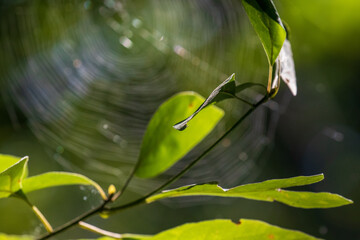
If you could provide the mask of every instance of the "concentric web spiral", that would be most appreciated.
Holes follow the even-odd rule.
[[[260,45],[243,11],[240,1],[217,1],[213,0],[185,1],[116,1],[112,0],[98,1],[63,1],[55,0],[11,1],[2,2],[0,27],[1,48],[0,63],[2,94],[5,98],[11,98],[26,116],[31,130],[48,151],[51,156],[68,170],[84,173],[90,177],[107,182],[124,182],[137,160],[142,138],[148,122],[158,106],[174,93],[184,90],[194,90],[205,96],[234,71],[238,82],[252,81],[266,83],[266,59]],[[278,114],[276,103],[272,102],[259,110],[241,127],[234,132],[176,184],[185,184],[218,180],[225,186],[232,186],[256,175],[264,159],[263,154],[269,144]],[[246,110],[247,106],[234,100],[221,104],[226,112],[226,118],[211,135],[184,159],[160,177],[150,181],[135,179],[131,184],[132,190],[142,192],[153,187],[179,170],[234,122]],[[257,91],[248,91],[246,96],[251,102],[259,98]]]

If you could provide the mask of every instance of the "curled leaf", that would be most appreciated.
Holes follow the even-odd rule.
[[[178,130],[182,131],[186,129],[189,122],[200,112],[207,107],[214,103],[217,103],[226,99],[235,98],[248,104],[252,105],[252,104],[236,96],[237,93],[239,93],[248,88],[256,86],[260,86],[267,90],[262,84],[249,82],[237,85],[236,86],[235,79],[235,73],[231,74],[227,79],[214,89],[207,99],[187,118],[177,123],[173,127]]]
[[[225,99],[234,97],[236,91],[235,80],[235,75],[234,73],[229,77],[217,87],[216,87],[206,100],[200,105],[194,113],[185,119],[177,123],[173,126],[176,129],[181,131],[187,128],[187,126],[188,122],[192,119],[203,109],[209,105],[213,103],[218,102]]]
[[[281,50],[279,55],[280,69],[280,75],[281,79],[285,82],[294,96],[296,96],[297,92],[297,88],[296,77],[295,68],[291,46],[290,41],[286,39]]]

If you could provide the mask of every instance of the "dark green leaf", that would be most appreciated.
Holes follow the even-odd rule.
[[[223,116],[225,112],[215,106],[210,106],[202,111],[197,118],[192,121],[191,127],[186,131],[178,131],[171,127],[176,122],[189,116],[205,99],[195,92],[183,92],[172,97],[160,106],[152,118],[148,126],[144,136],[139,158],[139,162],[135,172],[137,176],[145,178],[156,176],[166,170],[189,152],[193,148],[205,137],[209,134]]]
[[[236,86],[236,88],[235,92],[238,93],[239,93],[244,90],[251,87],[258,86],[262,88],[266,91],[266,87],[263,85],[259,83],[256,83],[249,82],[241,84],[240,84]]]
[[[275,7],[271,0],[242,0],[245,10],[255,30],[261,41],[267,55],[270,66],[272,66],[276,59],[279,54],[283,44],[286,37],[286,32],[282,24],[281,20]]]
[[[19,160],[15,163],[9,166],[10,161],[11,163],[14,159],[6,157],[7,161],[4,161],[8,168],[4,169],[0,174],[0,198],[8,197],[22,188],[22,181],[27,172],[27,167],[28,157],[25,157]]]
[[[229,189],[225,189],[215,184],[211,184],[193,185],[182,187],[176,189],[164,191],[147,199],[148,203],[165,198],[189,196],[208,196],[231,197],[237,197],[263,201],[276,201],[281,202],[290,206],[302,208],[330,208],[350,204],[353,202],[339,195],[322,192],[323,193],[303,192],[291,191],[283,190],[282,188],[307,185],[323,180],[323,174],[320,175],[295,177],[291,178],[270,180],[258,183],[248,184],[239,186]]]
[[[23,185],[22,189],[25,194],[34,191],[46,188],[58,186],[71,185],[90,185],[96,188],[104,200],[106,199],[106,195],[101,187],[97,183],[90,179],[85,176],[79,174],[64,172],[48,172],[46,173],[30,177],[23,180]]]

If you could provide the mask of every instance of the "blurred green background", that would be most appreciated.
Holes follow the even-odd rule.
[[[80,172],[98,181],[106,188],[111,183],[122,184],[136,161],[143,133],[152,114],[164,99],[179,91],[194,90],[205,96],[234,71],[238,82],[252,81],[266,84],[267,62],[260,43],[245,14],[240,1],[213,1],[209,0],[189,1],[83,1],[3,0],[0,4],[0,153],[29,156],[30,176],[52,170],[60,170]],[[287,228],[297,229],[321,238],[330,239],[360,239],[359,203],[360,169],[360,113],[359,109],[360,69],[360,1],[318,0],[280,0],[275,3],[283,20],[289,25],[298,82],[298,95],[294,98],[283,83],[275,100],[256,112],[245,124],[224,141],[196,168],[188,173],[177,185],[217,180],[225,187],[266,179],[325,173],[325,180],[304,190],[335,192],[353,200],[355,204],[335,209],[315,210],[294,209],[277,203],[266,203],[232,199],[204,198],[170,200],[128,210],[105,220],[95,216],[88,221],[112,231],[151,234],[187,222],[218,218],[254,218]],[[89,188],[65,187],[31,193],[30,198],[56,227],[99,203],[100,197]],[[15,199],[0,199],[0,232],[15,234],[39,234],[45,230],[25,204]],[[219,105],[226,110],[226,116],[211,136],[182,162],[187,161],[229,126],[246,109],[245,105],[230,101]],[[149,191],[180,168],[185,163],[179,163],[162,176],[150,181],[135,179],[123,200],[130,200]],[[96,236],[85,231],[74,228],[53,239],[64,239]],[[243,96],[251,100],[259,96],[256,91]]]

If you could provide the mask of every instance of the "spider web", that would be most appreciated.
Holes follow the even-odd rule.
[[[31,130],[53,158],[68,170],[84,173],[92,178],[106,182],[124,182],[136,162],[142,138],[148,122],[158,106],[174,93],[184,90],[195,90],[206,96],[231,73],[236,72],[238,82],[256,81],[263,83],[266,78],[266,59],[260,45],[247,20],[239,1],[156,1],[41,1],[4,1],[1,6],[0,40],[1,44],[0,69],[2,93],[5,98],[11,98],[26,116]],[[274,102],[270,102],[251,116],[242,127],[238,128],[203,160],[175,184],[179,185],[218,180],[225,186],[232,186],[255,177],[259,172],[275,128],[278,115],[278,105]],[[246,109],[245,104],[229,101],[220,105],[226,112],[226,118],[209,137],[185,158],[161,176],[151,181],[133,180],[131,186],[133,191],[143,192],[179,171],[187,163],[234,122]],[[258,93],[249,91],[245,97],[253,101],[259,98]]]

